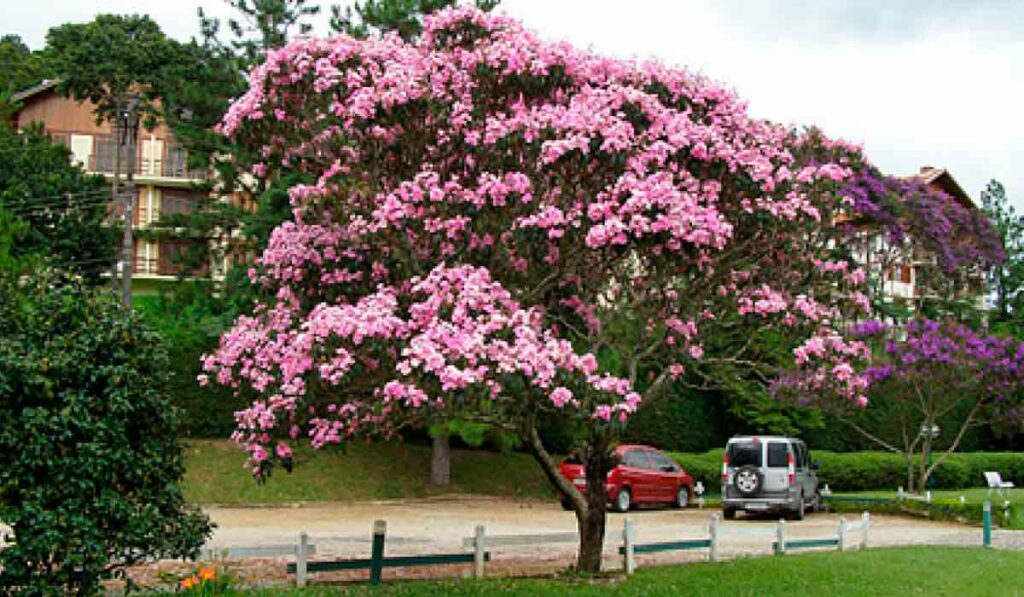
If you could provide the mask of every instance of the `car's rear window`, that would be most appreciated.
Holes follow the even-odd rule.
[[[768,447],[768,467],[773,468],[784,468],[788,466],[787,458],[788,452],[788,446],[786,443],[776,442],[769,442]]]
[[[762,463],[762,452],[760,443],[748,442],[735,442],[728,445],[729,465],[733,467],[751,466],[760,467]]]

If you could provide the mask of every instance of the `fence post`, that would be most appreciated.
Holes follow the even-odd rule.
[[[845,546],[847,530],[848,525],[845,517],[841,517],[839,521],[838,530],[838,550],[841,552],[845,551]]]
[[[861,543],[861,549],[866,549],[868,546],[868,541],[870,522],[870,516],[869,512],[865,511],[862,515],[861,532],[862,532]]]
[[[717,514],[710,516],[709,525],[709,537],[710,541],[709,556],[709,561],[717,561],[718,557],[718,542],[719,528],[718,530],[719,519]]]
[[[307,533],[303,531],[300,533],[298,546],[296,556],[296,575],[295,580],[297,588],[305,587],[307,582],[308,537]]]
[[[900,486],[897,491],[897,500],[901,502],[904,498],[904,490],[902,486]]]
[[[932,495],[930,490],[927,490],[925,496],[925,502],[926,504],[930,504],[932,500]]]
[[[370,574],[370,584],[375,585],[380,584],[383,564],[385,538],[386,530],[386,521],[382,520],[376,520],[373,526],[372,549],[371,553]]]
[[[482,524],[475,527],[474,544],[474,578],[480,579],[484,577],[485,549],[485,528]]]
[[[779,555],[784,555],[786,551],[785,544],[785,535],[786,523],[784,519],[780,519],[778,523],[777,532],[777,542],[776,553]]]
[[[634,573],[636,566],[634,550],[634,544],[635,540],[633,523],[630,518],[626,518],[624,522],[623,536],[624,546],[624,562],[623,562],[625,574],[629,575]]]
[[[985,500],[983,507],[983,547],[991,547],[991,536],[992,514],[991,516],[992,505],[989,500]]]

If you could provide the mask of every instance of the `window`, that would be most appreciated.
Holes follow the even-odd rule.
[[[202,256],[202,252],[196,252],[202,247],[197,243],[191,243],[187,241],[180,241],[162,240],[159,244],[159,256],[158,273],[162,275],[175,275],[181,273],[204,275],[208,268],[206,263],[196,263]]]
[[[753,442],[735,442],[728,445],[729,465],[733,467],[751,466],[756,467],[760,467],[762,463],[762,444]]]
[[[805,469],[807,466],[807,455],[806,446],[802,443],[795,443],[793,446],[795,450],[795,458],[796,468],[801,469]]]
[[[650,461],[645,450],[627,450],[623,457],[623,465],[635,468],[648,469],[652,468]]]
[[[655,451],[648,451],[648,454],[651,460],[653,467],[658,470],[664,470],[666,466],[675,469],[675,464],[665,456],[659,452]]]
[[[789,449],[788,444],[780,442],[770,442],[768,445],[768,467],[773,468],[784,468],[788,466],[787,457],[789,453]]]
[[[195,212],[197,202],[193,193],[186,191],[180,191],[167,189],[163,191],[161,202],[161,215],[168,216],[178,214],[189,214]]]
[[[91,171],[98,172],[113,173],[117,159],[117,141],[116,137],[109,135],[101,135],[95,137],[95,142],[92,166]],[[121,163],[121,173],[124,174],[127,170],[127,152],[126,148],[122,148]]]

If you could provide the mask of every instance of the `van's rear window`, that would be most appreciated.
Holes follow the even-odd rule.
[[[735,442],[728,445],[729,465],[733,467],[751,466],[759,468],[762,464],[762,452],[760,443],[746,442]]]

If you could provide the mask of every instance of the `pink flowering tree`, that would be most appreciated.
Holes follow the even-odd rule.
[[[241,317],[203,364],[209,378],[253,398],[251,407],[239,413],[235,438],[247,451],[254,474],[266,475],[275,462],[289,461],[293,443],[305,439],[318,448],[359,434],[389,434],[408,424],[453,418],[490,423],[518,434],[556,490],[567,498],[575,512],[580,532],[579,569],[599,570],[605,523],[605,481],[617,436],[642,399],[659,391],[697,362],[755,369],[766,383],[777,371],[765,369],[754,342],[732,344],[727,352],[704,344],[704,338],[741,329],[783,337],[796,348],[790,364],[806,372],[806,381],[862,404],[865,379],[856,372],[866,345],[844,339],[840,324],[865,309],[864,273],[841,255],[833,223],[845,206],[838,191],[850,174],[848,163],[803,159],[803,135],[751,117],[733,93],[699,76],[658,64],[618,61],[541,40],[507,17],[456,7],[425,18],[423,38],[411,44],[396,37],[302,39],[269,53],[223,121],[222,132],[256,148],[265,159],[251,170],[256,178],[300,171],[317,182],[291,188],[294,218],[278,227],[250,276],[264,297],[251,316]],[[581,428],[588,489],[581,493],[562,476],[537,431],[538,418],[553,413],[572,419]]]

